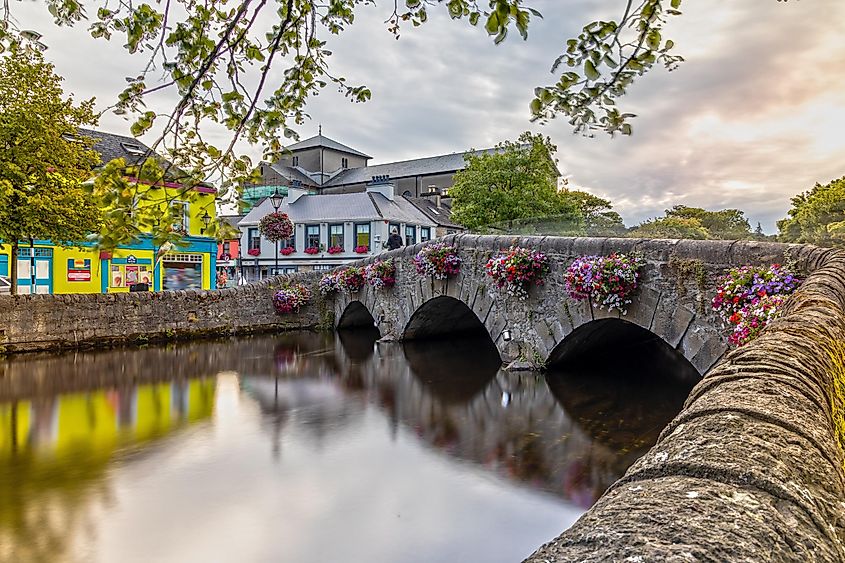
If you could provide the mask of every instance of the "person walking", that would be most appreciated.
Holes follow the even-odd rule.
[[[394,250],[400,248],[402,245],[402,240],[398,233],[398,229],[393,228],[388,238],[387,242],[387,246],[388,250]]]

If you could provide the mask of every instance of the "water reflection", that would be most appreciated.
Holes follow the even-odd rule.
[[[572,521],[648,447],[685,398],[687,388],[577,369],[548,377],[502,372],[490,341],[457,340],[401,345],[378,343],[376,332],[357,330],[333,334],[304,333],[190,344],[172,347],[21,358],[0,363],[0,560],[170,561],[201,560],[391,561],[518,560]],[[173,535],[173,521],[194,523]]]

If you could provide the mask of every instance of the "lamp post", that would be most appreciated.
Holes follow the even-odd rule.
[[[211,217],[206,209],[203,214],[200,218],[204,226],[201,230],[200,228],[200,234],[205,234],[205,232],[208,228],[211,218]]]
[[[275,187],[274,192],[269,198],[275,214],[277,213],[281,205],[283,197],[279,192],[278,187]],[[275,251],[274,255],[275,263],[275,275],[279,275],[279,265],[278,261],[279,249],[279,243],[278,238],[275,242]]]

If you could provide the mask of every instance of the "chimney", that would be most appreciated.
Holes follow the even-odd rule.
[[[390,180],[389,175],[382,175],[380,176],[373,176],[371,182],[367,184],[366,191],[368,193],[379,193],[389,200],[394,202],[395,196],[394,184]]]

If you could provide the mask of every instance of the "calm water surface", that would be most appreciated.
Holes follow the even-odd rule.
[[[0,561],[184,562],[188,561],[395,562],[516,562],[572,524],[655,440],[660,430],[680,408],[689,388],[627,369],[583,367],[548,376],[504,373],[489,342],[467,340],[399,346],[378,343],[367,333],[332,335],[307,333],[187,344],[171,347],[22,357],[0,363]]]

